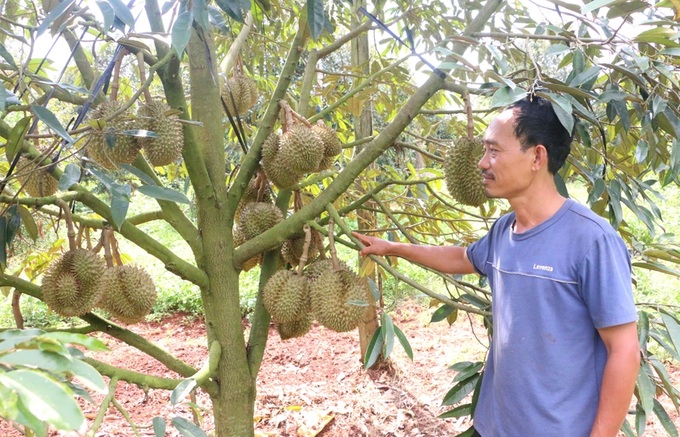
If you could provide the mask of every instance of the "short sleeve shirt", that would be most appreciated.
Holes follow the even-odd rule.
[[[479,274],[487,276],[492,292],[493,339],[474,418],[476,428],[483,437],[587,437],[590,433],[599,401],[599,394],[607,353],[596,329],[637,321],[631,286],[631,269],[630,258],[625,244],[608,223],[587,208],[572,200],[568,200],[550,219],[524,233],[513,233],[514,212],[499,218],[487,235],[468,248],[467,255]]]

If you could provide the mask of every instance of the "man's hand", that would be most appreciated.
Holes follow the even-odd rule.
[[[377,237],[369,236],[356,232],[352,232],[352,235],[363,243],[365,247],[359,251],[361,256],[366,256],[370,254],[380,255],[381,256],[390,255],[389,251],[391,244],[391,242]]]

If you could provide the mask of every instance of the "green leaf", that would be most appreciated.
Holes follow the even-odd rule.
[[[120,229],[126,217],[130,202],[130,185],[122,185],[116,184],[111,191],[112,198],[111,199],[111,212],[113,223],[117,229]]]
[[[323,31],[324,30],[325,18],[323,0],[307,0],[307,22],[313,39],[316,41]]]
[[[437,416],[437,417],[441,419],[448,418],[457,418],[471,415],[472,411],[472,404],[465,404],[460,406],[459,406]]]
[[[404,349],[408,357],[412,360],[413,360],[413,351],[407,338],[403,332],[399,327],[395,326],[394,327],[395,335],[396,335],[400,343]]]
[[[450,368],[459,372],[456,375],[453,380],[453,382],[457,382],[465,380],[474,375],[479,374],[484,366],[484,362],[474,362],[472,363],[468,362],[455,364],[467,364],[463,366],[454,369],[455,365]]]
[[[647,414],[638,402],[636,406],[636,413],[635,418],[636,432],[638,436],[643,436],[646,426]]]
[[[607,16],[609,19],[626,16],[631,14],[635,12],[641,11],[645,9],[650,6],[644,1],[638,0],[629,1],[631,0],[618,4],[614,6],[608,11]]]
[[[108,348],[104,342],[96,338],[84,334],[64,332],[48,332],[42,334],[37,337],[38,340],[42,340],[46,339],[51,340],[55,340],[65,344],[70,344],[79,345],[93,351],[108,351]]]
[[[37,105],[32,105],[31,108],[38,118],[44,123],[52,130],[70,144],[73,144],[75,141],[68,133],[64,128],[57,118],[51,111],[44,107]]]
[[[11,54],[6,50],[5,46],[1,43],[0,44],[0,57],[2,57],[14,70],[18,70],[18,68]],[[3,88],[2,92],[3,96],[5,95],[5,91]],[[2,105],[2,108],[4,108],[4,105]]]
[[[108,387],[101,375],[93,366],[79,359],[74,359],[70,364],[66,370],[74,376],[72,377],[82,384],[86,388],[101,394],[106,394],[108,390]]]
[[[192,0],[191,4],[192,6],[192,12],[195,18],[196,23],[205,31],[209,30],[210,25],[208,11],[207,6],[205,0]]]
[[[228,16],[237,21],[243,23],[244,21],[244,17],[242,9],[238,0],[216,0],[218,7],[224,11]]]
[[[461,401],[469,394],[473,391],[480,376],[479,374],[475,374],[469,378],[459,382],[452,388],[448,391],[443,400],[441,405],[453,405]]]
[[[581,9],[581,13],[585,14],[596,10],[614,3],[618,3],[623,2],[620,0],[595,0],[585,5]]]
[[[78,430],[84,422],[85,418],[74,398],[65,385],[57,383],[36,371],[22,369],[0,374],[0,384],[3,384],[16,391],[23,404],[29,412],[37,418],[50,424],[60,430]]]
[[[64,191],[68,191],[72,186],[80,181],[81,173],[80,167],[77,165],[69,162],[66,166],[59,181],[58,186],[59,190]]]
[[[627,420],[624,420],[623,425],[622,423],[621,431],[624,433],[625,437],[636,437],[636,434],[635,434]]]
[[[65,0],[56,5],[47,15],[38,28],[36,32],[36,36],[40,36],[59,18],[71,7],[75,0]]]
[[[389,357],[393,349],[394,345],[394,340],[395,334],[394,325],[390,316],[384,311],[381,318],[381,324],[383,328],[383,332],[385,343],[384,354],[384,358]]]
[[[653,410],[665,430],[670,437],[679,437],[678,431],[675,425],[672,420],[663,406],[658,400],[654,399],[654,406]]]
[[[11,329],[0,332],[0,351],[14,348],[17,345],[26,342],[35,340],[36,337],[44,333],[44,331],[37,329],[29,329],[18,330],[20,329]]]
[[[62,355],[35,349],[22,349],[7,354],[0,357],[0,362],[6,365],[28,367],[59,373],[64,372],[68,367],[71,361],[70,359]]]
[[[509,105],[523,98],[527,95],[526,91],[518,87],[513,89],[507,86],[497,90],[492,97],[491,105],[493,108],[504,107]]]
[[[380,299],[380,291],[377,285],[373,279],[369,277],[366,277],[367,283],[368,281],[369,288],[372,294],[373,300],[375,301],[379,301]]]
[[[181,59],[184,51],[190,39],[193,20],[193,13],[190,11],[183,11],[178,17],[172,27],[171,36],[172,46],[180,59]]]
[[[570,50],[569,46],[559,43],[561,44],[553,44],[548,47],[545,51],[546,56],[562,54],[562,53],[569,52]]]
[[[455,311],[455,308],[450,306],[446,304],[441,305],[431,316],[430,323],[434,323],[439,322],[446,319],[451,313]]]
[[[383,347],[383,328],[381,325],[376,331],[373,336],[368,346],[364,359],[364,368],[367,369],[371,367],[376,362],[382,351]]]
[[[173,202],[177,203],[190,204],[189,200],[184,194],[174,190],[159,186],[155,185],[143,185],[139,187],[138,186],[137,191],[141,192],[141,193],[159,200],[164,200]]]
[[[155,436],[156,437],[165,437],[166,424],[164,419],[165,418],[157,416],[159,417],[154,417],[152,422],[153,424],[153,428]]]
[[[570,198],[570,197],[567,186],[562,176],[558,173],[557,172],[554,176],[554,182],[559,193],[561,195],[566,198]]]
[[[577,87],[586,83],[593,79],[598,75],[602,68],[598,66],[593,66],[580,73],[573,78],[569,84],[569,85],[573,87]]]
[[[175,405],[185,398],[197,385],[197,381],[192,378],[188,378],[181,381],[174,389],[171,394],[171,404]]]
[[[134,29],[135,25],[135,20],[130,9],[122,0],[108,0],[116,15],[123,23],[130,27],[130,29]]]
[[[22,222],[27,233],[30,238],[35,242],[39,236],[39,233],[37,225],[32,215],[28,209],[22,205],[19,205],[18,210],[21,217]]]
[[[5,147],[5,151],[8,161],[12,162],[18,151],[22,148],[25,136],[30,129],[32,118],[31,116],[27,116],[18,121],[14,126],[11,131]]]
[[[97,4],[101,12],[103,19],[103,23],[102,28],[106,30],[110,29],[114,22],[115,18],[115,12],[112,6],[107,2],[103,0],[96,0],[96,4]]]
[[[654,369],[665,389],[669,397],[672,401],[677,410],[680,406],[679,399],[675,394],[675,387],[673,386],[673,382],[666,368],[663,363],[653,356],[649,356],[648,360]]]
[[[636,387],[639,402],[646,414],[651,414],[653,410],[653,403],[655,391],[655,385],[651,378],[651,370],[648,364],[644,363],[640,367],[637,378]]]
[[[206,433],[193,423],[185,418],[179,417],[173,417],[171,420],[174,425],[183,437],[207,437]]]
[[[675,347],[676,351],[680,352],[680,326],[675,318],[669,314],[662,312],[661,317],[662,321],[668,332],[671,341]]]
[[[644,351],[646,350],[646,346],[649,340],[649,327],[650,329],[649,321],[649,317],[646,311],[638,311],[639,318],[637,326],[638,328],[638,332],[639,342]]]

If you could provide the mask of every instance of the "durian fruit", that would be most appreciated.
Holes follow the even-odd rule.
[[[173,109],[163,102],[156,100],[151,103],[141,107],[139,112],[140,118],[143,122],[144,128],[157,134],[159,138],[144,137],[146,138],[137,138],[140,144],[148,161],[155,166],[164,166],[172,163],[180,157],[183,149],[184,143],[183,130],[177,114],[166,115],[167,112]]]
[[[49,174],[43,167],[51,164],[51,160],[47,157],[40,157],[34,160],[22,155],[17,164],[16,170],[17,178],[20,183],[27,194],[32,197],[40,197],[51,196],[57,192],[58,185],[58,181]]]
[[[142,321],[151,311],[156,301],[157,295],[156,287],[152,278],[144,269],[130,264],[105,269],[102,279],[103,294],[98,305],[107,311],[113,316],[124,323],[131,324]]]
[[[287,239],[283,244],[281,250],[281,254],[284,260],[293,266],[297,266],[300,262],[300,258],[302,255],[305,241],[305,237],[296,237],[298,238]],[[311,233],[311,239],[307,257],[307,262],[313,262],[319,254],[322,243],[322,239],[320,233],[312,228]]]
[[[342,144],[339,139],[335,130],[322,123],[318,123],[312,126],[312,130],[319,136],[324,146],[324,155],[316,171],[319,172],[327,169],[331,167],[335,161],[337,155],[339,155],[342,151]]]
[[[256,84],[254,80],[242,74],[238,74],[228,79],[227,79],[222,89],[222,97],[229,112],[232,116],[239,115],[243,115],[253,107],[257,101],[258,97]]]
[[[308,281],[304,276],[290,270],[279,270],[270,277],[263,289],[263,302],[265,307],[275,321],[281,323],[286,323],[300,320],[308,316],[310,311],[310,301],[308,285]]]
[[[242,270],[246,272],[258,265],[262,262],[262,254],[258,254],[243,263]],[[238,247],[246,241],[246,239],[241,228],[238,226],[236,226],[233,233],[234,247]]]
[[[259,201],[268,203],[272,203],[273,201],[270,191],[268,187],[264,187],[261,195],[259,189],[257,185],[257,178],[253,178],[246,187],[235,212],[235,219],[237,222],[240,221],[240,216],[243,209],[246,205],[250,203]]]
[[[300,337],[304,335],[310,331],[312,324],[312,317],[310,312],[306,316],[298,320],[290,322],[280,322],[274,323],[281,339],[282,340],[286,340],[292,338]]]
[[[45,302],[50,309],[61,315],[66,317],[83,315],[91,310],[97,303],[101,296],[102,290],[100,286],[100,280],[106,269],[104,260],[99,256],[85,249],[75,249],[65,253],[55,262],[49,268],[42,281],[41,290]]]
[[[140,147],[135,137],[122,133],[129,130],[137,130],[138,126],[135,121],[122,114],[107,122],[103,128],[98,128],[99,124],[93,120],[103,119],[120,108],[121,104],[117,100],[103,103],[93,111],[91,118],[93,126],[86,149],[89,157],[102,167],[109,169],[114,169],[121,164],[129,164],[137,157]]]
[[[322,259],[314,262],[306,266],[303,273],[306,278],[311,282],[316,280],[324,271],[333,269],[333,264],[331,259]],[[340,262],[341,267],[346,265],[344,263]]]
[[[477,165],[483,154],[483,144],[480,138],[469,139],[463,136],[453,145],[447,151],[444,162],[445,180],[447,188],[451,196],[458,201],[463,204],[475,207],[479,206],[487,200],[484,189],[480,170]]]
[[[279,151],[277,158],[278,161],[286,171],[290,171],[300,174],[315,172],[319,167],[320,162],[324,156],[324,144],[314,130],[301,124],[296,124],[288,128],[290,129],[281,136]]]
[[[349,331],[357,327],[366,309],[360,304],[367,301],[367,291],[356,274],[344,266],[338,269],[324,269],[315,280],[309,282],[309,291],[311,300],[312,312],[320,323],[326,327],[337,332],[344,332]]]
[[[252,202],[245,205],[240,214],[237,225],[246,240],[249,240],[271,228],[283,220],[283,214],[275,205],[265,202]]]
[[[291,187],[297,183],[302,179],[302,174],[293,171],[285,166],[279,158],[280,144],[280,136],[273,132],[264,142],[262,146],[261,157],[261,164],[269,180],[275,184],[279,189],[286,189]]]

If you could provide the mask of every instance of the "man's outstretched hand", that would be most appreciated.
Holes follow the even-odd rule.
[[[372,254],[378,255],[382,256],[390,254],[389,250],[391,246],[391,242],[377,237],[369,236],[356,232],[352,232],[352,235],[363,243],[365,247],[360,250],[360,256],[366,256]]]

